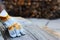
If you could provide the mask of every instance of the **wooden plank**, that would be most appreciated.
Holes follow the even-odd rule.
[[[4,27],[2,23],[0,21],[0,40],[5,40],[6,37],[4,35],[4,31],[3,27]]]
[[[26,35],[19,37],[14,38],[8,37],[7,40],[59,40],[59,39],[52,35],[40,28],[42,26],[37,25],[40,24],[41,21],[38,21],[38,19],[34,21],[36,22],[31,21],[33,20],[29,21],[25,19],[19,18],[21,19],[17,18],[18,19],[20,20],[16,20],[23,25],[24,25],[23,28],[25,29]],[[42,24],[46,24],[47,22],[46,23],[42,23]],[[43,21],[42,20],[42,22],[43,22]],[[35,23],[36,23],[36,24],[35,25]]]
[[[0,31],[0,40],[4,40],[3,36],[2,35]]]

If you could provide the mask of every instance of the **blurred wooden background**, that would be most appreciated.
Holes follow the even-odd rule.
[[[60,1],[58,0],[4,0],[4,3],[6,7],[7,12],[12,16],[19,16],[31,18],[46,18],[51,19],[60,18]]]

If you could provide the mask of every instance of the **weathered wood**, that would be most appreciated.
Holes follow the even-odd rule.
[[[0,39],[2,40],[6,40],[5,32],[3,24],[0,22]]]
[[[2,35],[0,31],[0,40],[4,40],[3,36]]]
[[[10,37],[8,35],[7,40],[59,40],[59,38],[55,37],[54,35],[52,35],[47,32],[45,30],[41,29],[41,26],[43,26],[44,28],[45,24],[50,20],[45,20],[45,19],[28,19],[29,18],[25,19],[20,17],[20,18],[17,17],[16,19],[17,19],[18,22],[22,24],[24,29],[25,29],[26,35],[20,37],[12,38]],[[44,25],[41,25],[41,23],[44,24]],[[40,25],[37,24],[40,24]],[[41,25],[41,26],[40,25]]]

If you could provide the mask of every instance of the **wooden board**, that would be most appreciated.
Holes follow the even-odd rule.
[[[60,39],[50,34],[44,30],[40,28],[41,27],[36,24],[32,23],[32,21],[29,21],[25,19],[20,18],[20,20],[18,17],[19,21],[17,21],[25,26],[23,28],[25,29],[26,35],[19,37],[14,38],[8,37],[7,36],[7,40],[58,40]],[[38,21],[38,20],[37,19],[37,21]],[[39,20],[39,22],[40,22],[40,21]],[[23,22],[24,22],[24,23],[23,24]],[[46,21],[46,23],[47,23],[47,22]],[[6,33],[6,35],[7,35],[7,34]]]

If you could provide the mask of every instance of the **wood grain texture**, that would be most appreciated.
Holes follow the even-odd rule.
[[[24,29],[25,29],[25,33],[27,34],[23,36],[20,37],[16,37],[16,38],[10,38],[9,36],[7,36],[7,40],[60,40],[58,37],[55,37],[55,36],[50,34],[51,34],[44,30],[43,29],[41,29],[41,26],[37,25],[41,23],[43,24],[46,24],[47,22],[43,23],[43,20],[45,21],[45,19],[29,19],[27,18],[27,19],[21,18],[21,17],[16,17],[17,21],[22,24]],[[45,25],[43,26],[44,27]],[[35,21],[33,22],[33,21]],[[15,17],[14,17],[15,18]],[[41,21],[40,21],[41,20]],[[37,21],[37,22],[36,22]],[[35,23],[36,23],[36,24]]]

